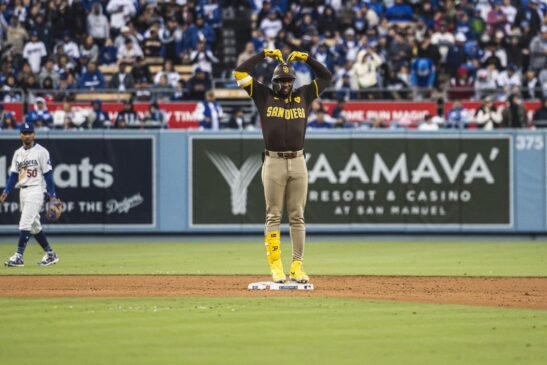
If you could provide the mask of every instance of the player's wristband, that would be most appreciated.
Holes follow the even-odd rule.
[[[14,172],[12,172],[9,177],[5,187],[3,191],[4,193],[8,194],[12,191],[16,184],[19,178],[19,174]]]

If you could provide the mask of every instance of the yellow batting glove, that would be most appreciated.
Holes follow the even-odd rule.
[[[264,49],[264,56],[267,57],[272,58],[282,63],[285,63],[281,52],[279,49]]]
[[[290,63],[294,61],[301,61],[306,62],[308,58],[308,54],[304,52],[293,51],[288,57],[288,63]]]

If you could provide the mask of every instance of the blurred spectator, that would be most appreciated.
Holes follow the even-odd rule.
[[[131,72],[135,81],[140,80],[144,81],[147,85],[152,83],[152,78],[149,67],[144,58],[140,56],[139,55],[136,59],[136,64],[133,65]]]
[[[345,112],[346,100],[343,98],[339,98],[336,104],[330,113],[330,116],[335,119],[342,117],[345,117],[346,113]]]
[[[449,48],[455,43],[455,39],[454,34],[449,31],[445,23],[443,21],[440,25],[438,30],[433,33],[431,40],[432,44],[436,45],[438,47],[441,58],[441,63],[445,64]]]
[[[505,128],[528,128],[528,119],[527,114],[522,102],[522,98],[518,94],[514,94],[510,96],[505,108],[502,113],[502,122]]]
[[[191,100],[203,100],[205,97],[205,91],[212,89],[212,82],[207,73],[201,69],[197,68],[194,75],[189,79],[186,85],[188,92],[188,98]]]
[[[530,68],[535,71],[539,72],[543,69],[547,68],[547,24],[541,28],[541,33],[532,39],[530,46]]]
[[[17,130],[18,128],[17,122],[12,112],[4,112],[2,109],[2,113],[0,117],[0,122],[1,120],[0,126],[2,130]]]
[[[423,131],[434,131],[439,130],[439,126],[438,124],[433,122],[432,115],[428,114],[424,116],[424,120],[418,125],[417,129]]]
[[[159,33],[159,38],[162,44],[162,56],[166,59],[168,59],[175,63],[179,63],[179,56],[177,53],[177,41],[182,39],[182,34],[177,23],[175,18],[171,17],[167,19],[167,26],[162,28]]]
[[[63,34],[63,39],[62,43],[63,49],[66,55],[73,61],[78,60],[80,57],[80,53],[78,45],[73,40],[70,31],[66,30],[65,30]]]
[[[353,123],[348,122],[344,116],[341,115],[337,117],[336,116],[334,124],[332,126],[333,128],[338,129],[351,129],[355,127],[355,124]]]
[[[267,38],[275,39],[282,28],[282,21],[278,17],[277,12],[273,10],[268,12],[268,16],[261,21],[259,25],[259,28]]]
[[[494,42],[489,42],[486,46],[484,53],[481,59],[482,65],[487,68],[490,65],[494,65],[498,72],[507,66],[507,55],[505,49],[500,47]]]
[[[474,120],[478,127],[487,130],[491,130],[495,128],[499,127],[502,121],[502,116],[501,114],[494,104],[494,99],[491,97],[485,97],[482,102],[482,104],[479,109],[477,109],[474,116]]]
[[[198,14],[195,19],[195,23],[189,27],[185,34],[183,42],[183,50],[189,50],[196,49],[199,41],[204,39],[207,47],[213,47],[216,39],[215,33],[212,27],[205,23],[205,21],[202,15]]]
[[[540,107],[534,112],[533,116],[533,120],[532,122],[535,127],[542,128],[546,128],[547,126],[547,98],[542,98]]]
[[[87,17],[87,32],[93,39],[95,43],[102,47],[110,36],[110,27],[108,19],[103,13],[103,8],[99,2],[95,2],[92,6],[91,11]]]
[[[409,94],[408,89],[410,89],[410,80],[408,72],[408,67],[402,66],[400,71],[398,74],[394,69],[389,69],[385,80],[384,85],[387,90],[384,94],[384,98],[389,99],[396,99],[396,100],[409,98]]]
[[[243,111],[241,109],[237,109],[230,117],[228,120],[229,121],[221,126],[224,128],[231,129],[240,130],[244,129],[246,125]]]
[[[7,49],[7,46],[12,46],[12,52],[16,54],[22,53],[24,45],[26,39],[28,39],[28,34],[22,23],[21,23],[17,17],[11,17],[10,24],[7,29],[6,34],[6,40],[4,44]]]
[[[327,122],[327,117],[325,112],[323,109],[319,109],[315,115],[315,119],[308,123],[308,128],[319,129],[329,129],[333,128],[332,123]]]
[[[469,120],[468,112],[463,106],[460,100],[456,100],[451,108],[448,113],[447,117],[446,128],[453,129],[463,129],[467,128]]]
[[[500,72],[496,79],[496,83],[498,90],[498,100],[505,101],[509,94],[516,93],[520,92],[520,88],[522,84],[521,80],[521,76],[517,69],[515,65],[509,65],[506,70]]]
[[[174,88],[169,84],[168,79],[166,74],[162,74],[159,79],[159,83],[155,83],[153,89],[153,95],[156,100],[167,101],[169,101],[174,90]]]
[[[129,25],[125,25],[127,26],[123,26],[120,30],[120,34],[118,35],[114,38],[114,45],[118,51],[119,53],[120,48],[125,44],[128,39],[132,41],[135,45],[139,45],[139,38],[137,37],[138,33],[133,30]]]
[[[138,57],[144,57],[143,53],[138,44],[135,44],[134,41],[129,38],[124,41],[124,44],[118,49],[117,56],[118,62],[124,62],[130,64],[135,63]]]
[[[145,126],[149,127],[164,128],[168,128],[166,113],[161,109],[157,102],[152,102],[154,103],[150,103],[148,111],[144,117]]]
[[[525,73],[522,85],[522,91],[524,99],[535,99],[541,97],[541,91],[540,84],[538,78],[533,70],[529,70]]]
[[[524,21],[529,25],[531,30],[533,30],[534,36],[538,32],[541,26],[541,19],[539,15],[537,6],[539,2],[536,0],[529,0],[527,5],[524,5],[519,8],[516,15],[514,23],[518,26],[523,26]]]
[[[326,43],[321,42],[317,47],[315,52],[312,52],[312,56],[326,67],[332,72],[334,73],[335,69],[334,67],[335,63],[335,57],[333,53],[329,49]],[[376,53],[371,48],[370,53]]]
[[[160,79],[162,76],[166,76],[168,83],[171,87],[176,87],[180,79],[180,77],[179,73],[174,70],[172,62],[169,60],[165,60],[162,70],[157,73],[154,77],[154,84],[158,84],[160,83]]]
[[[538,77],[539,82],[540,84],[542,95],[542,97],[547,97],[547,68],[541,71]]]
[[[175,88],[171,97],[171,101],[180,101],[185,99],[186,97],[186,85],[184,80],[180,79]]]
[[[49,77],[46,77],[41,85],[37,84],[36,83],[36,88],[41,88],[41,90],[37,93],[49,102],[54,100],[55,92],[54,93],[55,88],[53,84],[53,80]]]
[[[125,91],[129,89],[133,89],[135,85],[135,81],[131,73],[126,72],[127,65],[123,62],[118,65],[118,72],[112,75],[111,80],[110,78],[109,88],[116,89],[119,91]]]
[[[387,56],[392,66],[395,70],[399,70],[403,64],[410,62],[412,49],[400,33],[396,33],[394,38],[389,46],[387,52]]]
[[[88,120],[90,128],[95,129],[101,129],[106,127],[110,127],[111,123],[111,120],[108,114],[102,108],[102,101],[97,99],[91,103],[92,109],[88,116]]]
[[[86,71],[82,73],[78,82],[78,88],[88,90],[102,90],[105,86],[105,82],[104,77],[101,71],[97,69],[97,65],[93,62],[89,62],[88,66]]]
[[[464,47],[466,40],[466,36],[462,33],[458,33],[455,37],[455,43],[449,46],[448,48],[446,60],[446,70],[448,74],[454,76],[456,72],[461,65],[465,64],[466,59],[466,55]]]
[[[495,95],[496,91],[496,78],[498,74],[497,71],[492,64],[489,68],[485,69],[481,69],[477,71],[477,78],[475,81],[475,98],[480,100],[486,96]]]
[[[505,48],[508,59],[508,63],[516,66],[520,69],[523,69],[525,57],[525,52],[528,52],[527,46],[523,48],[523,46],[518,35],[511,35],[505,45]]]
[[[3,102],[14,102],[21,101],[21,97],[20,93],[18,93],[16,89],[19,87],[18,81],[16,80],[14,75],[8,75],[3,86],[2,87],[3,94],[4,94],[3,98]]]
[[[52,81],[54,89],[56,87],[57,87],[60,78],[59,73],[54,71],[54,62],[52,59],[48,59],[45,63],[39,75],[39,80],[41,87],[43,87],[43,83],[46,78],[50,78]]]
[[[412,63],[411,70],[411,84],[414,89],[414,98],[425,98],[429,97],[435,81],[436,75],[436,70],[434,65],[431,59],[425,58],[418,58]]]
[[[16,128],[16,123],[12,113],[4,110],[4,105],[0,103],[0,128],[3,129],[14,129],[15,126]]]
[[[135,15],[137,10],[135,6],[135,2],[132,0],[110,0],[107,5],[106,10],[110,15],[110,24],[113,32],[119,32],[119,30],[127,24],[127,21]]]
[[[98,46],[94,43],[94,38],[90,35],[86,35],[83,43],[80,47],[80,54],[83,58],[83,56],[87,56],[90,62],[92,62],[97,63],[99,59],[99,50]]]
[[[336,12],[332,6],[333,5],[326,5],[322,13],[317,21],[317,28],[321,30],[325,34],[327,38],[332,38],[338,29],[338,20],[336,16]],[[361,11],[363,11],[368,22],[370,25],[371,21],[367,19],[369,12],[375,13],[374,12],[365,8]],[[361,3],[362,7],[366,3]]]
[[[42,129],[48,128],[53,124],[53,119],[50,113],[47,109],[46,101],[41,97],[37,97],[35,102],[34,109],[27,114],[25,122],[37,126],[42,127]]]
[[[119,112],[115,121],[115,128],[120,129],[131,127],[138,127],[142,125],[134,108],[132,100],[125,100],[123,103],[123,109]]]
[[[152,90],[150,89],[150,85],[147,79],[143,77],[142,77],[138,79],[135,79],[135,89],[133,93],[133,97],[135,101],[147,101],[151,100],[152,96]]]
[[[221,106],[215,98],[214,91],[210,90],[205,93],[205,100],[199,102],[196,108],[195,115],[199,122],[201,128],[203,129],[220,130],[221,120],[224,116],[223,110]]]
[[[212,75],[213,69],[213,64],[217,64],[219,61],[214,55],[212,51],[208,49],[205,40],[199,40],[198,44],[196,49],[190,52],[189,59],[192,64],[194,69],[199,68],[208,73]]]
[[[410,5],[405,4],[403,0],[395,0],[395,4],[390,7],[388,7],[385,16],[390,22],[413,22],[413,11]]]
[[[339,59],[338,64],[343,64],[347,61],[355,61],[357,54],[361,47],[360,43],[355,34],[355,30],[351,28],[347,28],[344,32],[343,36],[339,40],[335,47],[335,51],[337,54]],[[391,56],[393,60],[397,60],[397,57],[400,57],[400,53],[403,52],[400,48],[404,48],[405,43],[400,37],[402,44],[397,44],[401,47],[394,47],[393,52]]]
[[[245,46],[245,48],[243,52],[239,54],[237,62],[238,65],[243,63],[244,62],[256,53],[256,51],[253,43],[251,42],[247,42]]]
[[[368,93],[362,89],[374,88],[378,86],[378,72],[383,62],[379,56],[371,49],[366,49],[359,52],[357,56],[357,59],[352,68],[352,79],[355,83],[355,87],[361,90],[360,95],[361,99],[371,98],[375,97],[373,93]]]
[[[105,42],[105,46],[100,49],[99,61],[101,65],[112,65],[117,63],[117,49],[113,44],[112,40],[108,37]]]
[[[159,37],[160,24],[159,22],[155,22],[148,31],[146,31],[144,36],[143,47],[142,47],[145,57],[161,57],[162,50],[163,44]]]
[[[474,85],[475,81],[473,77],[469,75],[468,69],[464,66],[461,66],[457,69],[456,76],[451,78],[449,84],[449,95],[448,93],[450,99],[468,99],[472,98],[475,93],[474,89]]]
[[[33,31],[31,34],[31,38],[30,42],[26,43],[23,50],[23,57],[27,60],[30,65],[33,72],[35,73],[39,73],[41,68],[42,61],[47,55],[47,51],[44,43],[39,40],[37,31]]]
[[[55,129],[69,129],[73,126],[72,122],[74,118],[74,113],[71,106],[70,102],[66,101],[63,104],[62,109],[59,109],[53,112],[53,122],[52,127]]]

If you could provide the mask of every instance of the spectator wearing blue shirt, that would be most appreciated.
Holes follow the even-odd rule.
[[[433,86],[435,81],[436,75],[436,70],[432,60],[428,58],[418,58],[412,63],[411,70],[411,74],[410,78],[412,87],[415,88],[415,98],[419,99],[424,97],[428,97]]]
[[[99,129],[111,126],[112,122],[108,114],[102,108],[102,100],[97,99],[92,102],[92,110],[89,117],[90,128],[95,129]]]
[[[52,125],[53,121],[52,115],[50,113],[47,109],[46,103],[44,98],[38,97],[35,102],[34,109],[28,113],[25,122],[29,124],[34,125],[40,126],[48,128]]]
[[[90,62],[87,67],[87,71],[83,72],[79,79],[78,84],[78,88],[82,89],[91,90],[99,90],[105,88],[105,82],[104,77],[101,71],[97,69],[95,62]]]
[[[187,30],[183,39],[183,50],[186,51],[192,50],[197,48],[198,43],[201,39],[205,39],[206,43],[208,47],[213,48],[216,37],[214,30],[210,25],[206,24],[203,15],[199,14],[195,18],[195,23]]]
[[[323,109],[319,109],[316,113],[316,119],[308,123],[308,128],[319,129],[332,129],[332,124],[326,121],[325,111]]]
[[[409,22],[413,21],[413,11],[411,7],[407,4],[405,4],[403,0],[396,0],[395,4],[388,8],[384,16],[391,22]]]
[[[100,48],[99,61],[100,65],[113,65],[117,63],[117,49],[114,45],[112,39],[108,38],[107,38],[104,46]]]
[[[467,110],[463,106],[460,100],[456,100],[447,115],[446,128],[453,129],[463,129],[467,128],[467,125],[469,121],[468,114]]]

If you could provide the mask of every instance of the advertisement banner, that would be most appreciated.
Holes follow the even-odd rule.
[[[363,102],[356,101],[352,102],[348,101],[345,105],[344,110],[346,117],[349,122],[380,121],[402,121],[415,122],[422,121],[427,114],[437,115],[437,104],[434,102],[403,102],[385,101]],[[332,102],[322,102],[329,113],[335,107],[336,103]]]
[[[165,111],[168,122],[168,127],[172,129],[191,129],[199,127],[198,121],[195,116],[195,112],[197,104],[196,102],[160,103],[159,104],[161,110]],[[119,102],[104,102],[102,105],[104,111],[107,112],[111,120],[114,122],[118,114],[123,108],[123,103]],[[141,119],[148,113],[150,103],[144,103],[134,103],[134,108]],[[91,103],[77,103],[71,103],[72,111],[78,111],[82,110],[89,112],[92,110]],[[62,110],[64,104],[60,103],[48,103],[47,107],[50,112],[53,113],[57,110]]]
[[[309,174],[306,220],[308,224],[371,226],[423,226],[472,227],[512,226],[512,162],[510,137],[448,138],[434,139],[423,137],[393,138],[365,137],[321,139],[310,136],[306,143],[306,156]],[[192,157],[190,202],[191,202],[190,226],[263,224],[265,214],[263,189],[260,176],[262,141],[249,139],[235,140],[198,136],[191,138],[190,153]]]
[[[143,138],[126,137],[80,138],[50,138],[36,141],[49,151],[54,170],[53,173],[57,194],[66,204],[65,211],[57,225],[77,226],[82,225],[155,226],[155,202],[154,190],[155,182],[154,137],[148,136]],[[0,189],[5,186],[7,179],[7,172],[10,166],[14,151],[22,145],[18,139],[2,139],[0,145]],[[20,219],[18,193],[15,189],[6,202],[0,204],[0,225],[15,225]]]

